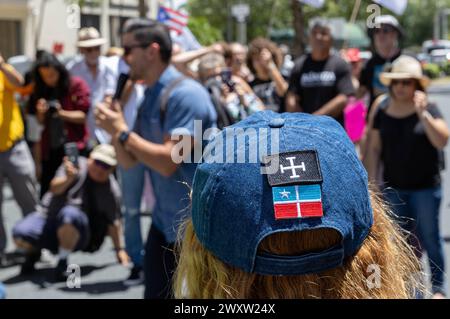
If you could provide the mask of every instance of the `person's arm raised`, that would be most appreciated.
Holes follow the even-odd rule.
[[[447,144],[450,133],[448,127],[446,123],[443,119],[439,118],[434,118],[427,109],[428,105],[427,97],[425,93],[418,91],[415,93],[414,102],[415,108],[419,118],[423,124],[425,128],[425,132],[429,140],[434,147],[440,150],[444,148]]]
[[[21,74],[10,65],[7,64],[4,59],[0,52],[0,71],[1,73],[2,71],[6,78],[8,84],[14,88],[15,87],[20,87],[24,84],[24,80]]]

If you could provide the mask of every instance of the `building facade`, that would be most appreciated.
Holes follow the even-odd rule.
[[[81,8],[74,5],[74,1],[66,0],[0,0],[0,51],[4,57],[8,58],[13,56],[24,55],[32,59],[35,54],[36,49],[43,49],[66,56],[74,56],[77,52],[76,45],[78,28],[92,26],[97,28],[108,41],[104,48],[120,45],[119,32],[121,25],[127,18],[139,16],[139,0],[85,0]],[[154,3],[158,1],[145,1],[151,9],[152,15],[155,11]]]

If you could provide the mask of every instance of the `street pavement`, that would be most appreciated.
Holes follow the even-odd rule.
[[[107,238],[101,250],[93,254],[77,253],[70,256],[70,263],[79,265],[81,269],[81,283],[80,288],[70,288],[64,283],[53,283],[48,279],[56,262],[56,258],[48,254],[44,255],[38,266],[36,274],[30,277],[22,277],[18,275],[20,269],[17,265],[5,268],[0,268],[0,281],[5,284],[8,298],[15,299],[29,298],[34,299],[48,299],[52,298],[59,299],[86,298],[143,298],[143,286],[127,287],[121,282],[129,275],[129,269],[117,264],[111,241]],[[443,184],[444,194],[441,209],[441,227],[445,240],[446,263],[450,268],[450,146],[446,147],[447,168],[443,173]],[[436,102],[448,123],[450,123],[450,85],[431,88],[430,100]],[[9,187],[5,186],[3,191],[5,196],[3,212],[7,228],[10,231],[15,223],[21,218],[18,207],[14,201]],[[143,236],[147,234],[151,220],[150,216],[142,216],[142,226]],[[15,247],[10,240],[7,250],[12,251]],[[449,278],[446,278],[448,291]]]
[[[16,265],[11,267],[0,268],[0,281],[6,285],[7,299],[85,299],[89,298],[108,299],[141,299],[143,295],[143,285],[128,287],[123,284],[123,280],[129,276],[129,269],[118,264],[110,237],[106,238],[104,244],[98,252],[91,254],[78,252],[70,255],[68,263],[79,265],[81,272],[79,289],[73,285],[68,285],[64,282],[56,283],[52,281],[52,271],[57,262],[57,258],[49,253],[44,253],[34,275],[25,277],[19,275],[20,267]],[[3,213],[7,228],[10,232],[13,226],[21,217],[20,211],[13,198],[10,188],[5,186]],[[146,236],[151,220],[150,215],[143,215],[141,225],[143,236]],[[13,243],[9,240],[7,251],[11,251],[15,248]]]

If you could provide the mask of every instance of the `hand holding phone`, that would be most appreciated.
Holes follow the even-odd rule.
[[[70,162],[76,167],[78,167],[78,160],[79,154],[77,144],[72,142],[73,143],[68,143],[64,144],[65,154]]]

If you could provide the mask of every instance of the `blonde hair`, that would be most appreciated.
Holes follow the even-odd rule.
[[[346,299],[367,298],[410,298],[423,289],[419,279],[420,271],[419,262],[405,239],[405,235],[389,215],[388,207],[375,195],[371,193],[371,198],[374,215],[374,222],[369,234],[358,252],[353,256],[345,260],[343,266],[320,273],[295,276],[272,276],[247,273],[235,267],[225,264],[204,248],[197,238],[190,220],[185,225],[184,240],[182,244],[177,269],[174,276],[174,289],[176,298],[223,298],[227,299],[240,298],[250,299],[257,298],[281,298],[285,299],[304,298]],[[310,231],[277,233],[267,237],[260,244],[259,251],[267,251],[277,254],[293,255],[325,249],[333,246],[341,241],[341,235],[330,228]],[[371,264],[380,269],[380,285],[374,287],[369,277],[374,273]]]

